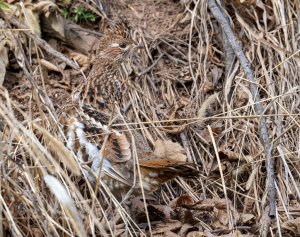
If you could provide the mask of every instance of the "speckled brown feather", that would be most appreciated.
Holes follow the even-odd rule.
[[[110,28],[101,39],[97,51],[99,53],[92,61],[93,66],[86,81],[84,81],[74,90],[73,96],[76,100],[80,100],[84,103],[88,103],[97,108],[100,102],[105,101],[108,105],[115,102],[120,103],[123,94],[126,90],[126,82],[122,80],[121,69],[120,65],[136,47],[133,40],[130,37],[130,32],[128,26],[124,23],[119,22]],[[126,48],[122,48],[117,45],[122,45],[126,45]]]
[[[158,159],[140,133],[131,128],[135,142],[135,145],[140,166],[142,183],[138,181],[134,183],[135,178],[136,170],[132,149],[131,135],[127,132],[119,132],[113,129],[109,129],[109,133],[102,125],[108,125],[111,115],[101,110],[99,106],[101,100],[105,100],[106,104],[111,108],[112,104],[120,102],[123,94],[126,90],[126,83],[122,81],[120,69],[120,65],[134,49],[134,43],[130,37],[129,31],[126,24],[120,23],[109,29],[99,43],[99,53],[92,62],[93,66],[87,80],[82,82],[75,90],[72,97],[73,101],[66,106],[64,124],[68,129],[68,146],[72,149],[80,156],[83,161],[92,160],[92,169],[97,160],[99,164],[101,159],[105,158],[102,180],[109,188],[111,192],[120,198],[135,184],[134,190],[138,193],[142,185],[146,192],[153,192],[164,183],[178,176],[192,176],[199,173],[190,164],[166,159]],[[125,44],[127,48],[118,47],[121,43]],[[124,126],[120,130],[125,130],[128,128]]]
[[[166,159],[161,159],[156,156],[143,137],[138,131],[132,128],[129,128],[135,141],[135,146],[142,176],[142,185],[137,181],[134,191],[139,194],[141,190],[141,185],[148,192],[153,192],[166,182],[172,180],[178,176],[185,177],[194,177],[199,175],[199,171],[194,168],[192,164],[184,162],[179,162],[178,160]],[[108,139],[106,146],[106,152],[108,160],[118,159],[113,163],[117,170],[121,170],[126,178],[132,185],[126,187],[124,182],[123,191],[125,192],[129,190],[133,184],[134,174],[138,172],[134,170],[133,162],[131,137],[125,126],[121,127],[117,128],[123,131],[122,133],[118,132],[120,138],[116,140],[116,133],[112,132]],[[90,108],[84,107],[85,113],[96,118],[100,118],[102,122],[107,124],[110,119],[110,115],[102,111],[92,111]],[[117,186],[115,180],[113,185],[109,186],[112,192],[115,193],[119,192],[120,182]],[[115,122],[120,124],[124,121],[114,118]],[[130,157],[130,159],[125,159]]]

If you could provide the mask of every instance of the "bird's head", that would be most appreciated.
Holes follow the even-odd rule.
[[[127,23],[125,22],[118,22],[109,28],[108,30],[101,39],[99,47],[100,55],[98,56],[100,56],[102,60],[107,60],[115,64],[121,64],[124,60],[130,56],[135,49],[140,48],[140,45],[136,44],[131,37],[130,32],[130,30]]]

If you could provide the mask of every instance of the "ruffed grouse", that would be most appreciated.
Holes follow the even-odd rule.
[[[64,123],[67,128],[67,146],[75,151],[78,157],[84,161],[88,160],[92,161],[92,170],[97,174],[101,168],[101,181],[106,184],[113,194],[120,197],[127,193],[132,187],[138,193],[141,187],[147,192],[151,192],[159,188],[162,184],[179,176],[190,176],[198,172],[189,164],[170,159],[158,159],[154,154],[147,143],[139,133],[133,129],[131,136],[129,132],[120,132],[114,129],[110,129],[102,124],[108,124],[110,115],[103,111],[103,101],[107,104],[110,109],[122,99],[122,95],[125,91],[126,83],[121,80],[121,63],[139,47],[131,38],[128,27],[123,23],[118,23],[112,27],[101,39],[99,49],[99,53],[93,61],[93,67],[86,81],[77,87],[73,94],[73,100],[72,104],[66,106]],[[138,162],[140,171],[142,184],[137,176],[137,164]],[[136,163],[135,157],[139,158]],[[124,125],[123,129],[128,130]],[[133,136],[135,141],[132,140]]]

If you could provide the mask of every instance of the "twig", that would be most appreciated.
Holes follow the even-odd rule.
[[[145,69],[141,72],[137,74],[137,77],[140,77],[142,75],[146,74],[146,75],[145,75],[147,80],[154,91],[155,92],[159,91],[158,90],[155,85],[153,76],[151,76],[151,77],[147,74],[146,73],[150,71],[157,63],[159,61],[159,57],[151,66]],[[137,63],[138,69],[138,70],[142,70],[143,69],[141,65]],[[161,56],[163,56],[162,54]]]
[[[225,53],[226,61],[225,76],[227,79],[233,70],[235,59],[234,61],[235,57],[234,52],[226,35],[222,29],[222,38],[224,41],[223,45]]]
[[[215,141],[211,127],[208,124],[208,129],[210,136],[211,137],[217,160],[220,173],[222,184],[223,189],[224,197],[226,201],[227,213],[228,217],[229,227],[232,228],[233,226],[233,217],[230,208],[229,200],[228,198],[226,186],[224,177],[223,172],[221,166],[222,166],[221,163],[220,158],[218,153],[218,149]]]
[[[0,85],[1,87],[3,83],[5,78],[6,72],[6,66],[4,61],[0,56]]]
[[[37,45],[44,49],[45,51],[55,57],[60,59],[66,63],[66,64],[74,69],[79,69],[79,66],[70,59],[68,58],[63,54],[55,50],[45,41],[35,34],[33,33],[29,30],[22,31],[25,33],[25,34],[37,43]],[[0,13],[0,17],[5,19],[11,23],[11,24],[16,26],[18,28],[23,29],[27,29],[28,27],[24,24],[17,20],[13,15],[9,15],[9,17],[4,13],[1,10]]]
[[[258,85],[254,77],[253,71],[251,70],[249,62],[245,55],[239,42],[235,36],[232,30],[228,21],[218,5],[217,5],[215,0],[208,0],[208,6],[210,10],[214,16],[221,26],[228,39],[230,43],[232,48],[240,62],[243,69],[247,77],[250,82],[250,90],[253,96],[255,107],[256,113],[259,115],[263,115],[264,109],[263,105],[260,103],[261,101],[258,91]],[[263,143],[267,163],[268,189],[268,197],[270,209],[269,210],[269,217],[276,217],[276,197],[274,165],[274,161],[271,157],[271,147],[265,117],[261,116],[260,121],[259,131],[260,137]]]
[[[251,227],[249,226],[235,226],[237,227],[233,227],[235,228],[233,229],[219,228],[214,230],[208,231],[211,233],[215,233],[228,232],[232,232],[232,231],[241,229],[242,230],[251,230]]]
[[[180,137],[183,145],[187,154],[187,161],[192,163],[193,161],[190,151],[190,146],[186,135],[186,131],[184,131],[180,133]]]
[[[142,71],[143,72],[138,73],[138,76],[144,75],[145,74],[151,70],[160,60],[164,55],[164,53],[161,53],[157,59],[151,64],[153,65],[151,65],[147,68]]]

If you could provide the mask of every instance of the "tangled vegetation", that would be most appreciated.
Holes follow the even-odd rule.
[[[300,58],[299,54],[300,24],[300,6],[298,1],[270,1],[248,0],[220,1],[221,7],[213,0],[173,0],[73,1],[20,1],[0,2],[0,157],[1,219],[0,236],[167,236],[185,236],[192,237],[209,236],[298,236],[300,228],[300,173],[299,113],[300,107]],[[75,85],[88,75],[98,41],[108,23],[125,17],[131,26],[133,39],[144,44],[145,49],[134,55],[124,66],[124,75],[129,87],[121,106],[130,125],[141,133],[153,150],[164,152],[174,150],[190,162],[194,163],[201,175],[196,179],[184,179],[179,177],[152,194],[141,197],[131,197],[123,202],[116,200],[99,180],[96,185],[89,182],[83,170],[90,165],[83,163],[65,146],[66,140],[58,119],[58,114]],[[116,128],[125,125],[114,122],[111,127]]]

